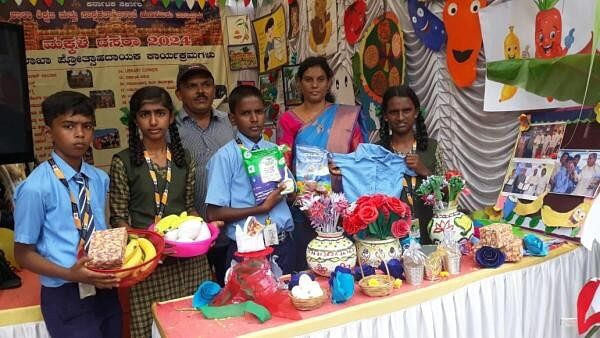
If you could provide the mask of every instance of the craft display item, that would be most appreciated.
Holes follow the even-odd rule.
[[[187,212],[183,212],[179,215],[173,214],[162,218],[157,224],[153,224],[147,229],[155,232],[164,238],[165,243],[168,248],[164,254],[174,257],[194,257],[206,254],[218,236],[219,232],[219,228],[213,223],[207,224],[202,217],[187,215]]]
[[[362,292],[368,296],[373,297],[380,297],[389,295],[392,292],[394,284],[394,279],[389,273],[389,268],[386,262],[382,259],[385,270],[382,270],[387,273],[384,275],[376,275],[364,276],[359,282],[359,286]],[[363,269],[360,269],[361,273],[363,273]]]
[[[523,243],[522,239],[515,236],[512,236],[504,247],[501,248],[502,251],[506,256],[505,262],[517,262],[521,260],[523,256]]]
[[[298,193],[303,193],[306,191],[310,191],[327,192],[331,191],[331,179],[328,164],[328,151],[315,147],[301,145],[297,145],[295,149],[296,152],[295,157],[296,178]]]
[[[118,228],[95,231],[91,237],[89,246],[88,255],[91,259],[87,264],[88,267],[107,270],[120,268],[124,262],[128,238],[127,229],[123,227]]]
[[[327,296],[321,288],[318,282],[313,280],[308,274],[302,274],[299,279],[298,284],[292,288],[290,295],[293,305],[299,310],[306,311],[313,310],[322,306]]]
[[[260,205],[266,199],[268,195],[278,187],[279,183],[283,181],[286,175],[286,169],[285,160],[283,154],[286,148],[285,146],[279,146],[266,149],[261,149],[252,151],[241,147],[241,151],[245,169],[249,177],[255,199],[257,205]]]
[[[479,228],[480,236],[480,244],[483,246],[488,246],[496,248],[501,248],[507,245],[512,238],[512,227],[510,224],[502,223],[496,223],[486,226]]]
[[[426,260],[424,265],[425,271],[425,279],[432,281],[438,280],[440,274],[442,271],[442,262],[444,255],[441,251],[435,251],[428,256]]]
[[[421,250],[420,245],[415,242],[411,242],[408,248],[404,251],[403,256],[403,260],[404,270],[406,281],[410,284],[414,285],[418,285],[422,283],[424,276],[424,268],[427,257]]]
[[[127,230],[126,228],[116,228],[114,229],[98,231],[100,235],[97,237],[94,249],[88,252],[88,257],[91,253],[92,261],[86,263],[87,268],[93,271],[105,274],[110,274],[114,275],[120,279],[119,286],[124,288],[129,287],[147,278],[154,270],[158,264],[159,258],[162,256],[165,245],[164,239],[160,235],[153,231],[136,229]],[[95,247],[102,248],[100,251],[109,252],[110,257],[105,256],[104,260],[99,260],[99,251]],[[83,257],[83,251],[80,251],[79,257]],[[113,263],[118,261],[121,263],[117,266]],[[106,231],[110,231],[109,233],[101,234]],[[121,258],[116,258],[119,254]]]
[[[239,253],[244,253],[255,252],[260,251],[265,249],[265,246],[263,234],[263,229],[266,227],[255,219],[257,218],[250,216],[252,217],[248,217],[242,228],[238,223],[236,226],[236,241]]]

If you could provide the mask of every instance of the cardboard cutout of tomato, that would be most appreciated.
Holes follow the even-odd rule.
[[[462,88],[471,86],[477,75],[477,60],[482,44],[482,39],[481,30],[478,13],[480,9],[487,5],[487,0],[447,0],[443,10],[443,19],[447,34],[447,64],[448,70],[453,81],[457,86]]]

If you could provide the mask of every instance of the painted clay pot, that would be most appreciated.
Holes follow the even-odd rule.
[[[330,233],[325,233],[317,232],[317,237],[311,241],[308,245],[306,256],[308,266],[316,273],[329,278],[331,273],[338,266],[353,268],[356,264],[356,249],[353,242],[344,236],[342,232]]]
[[[402,252],[399,240],[395,238],[389,238],[382,240],[374,238],[370,238],[362,239],[357,236],[355,236],[358,258],[361,265],[369,265],[377,267],[381,264],[381,259],[385,259],[386,262],[394,258],[400,259]]]
[[[470,239],[473,234],[473,222],[467,215],[457,210],[457,206],[456,203],[452,203],[448,206],[443,208],[433,208],[433,216],[428,226],[428,230],[431,240],[435,243],[439,243],[443,238],[445,231],[453,231],[455,242],[462,243]]]

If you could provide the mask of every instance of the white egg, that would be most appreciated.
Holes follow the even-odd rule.
[[[303,297],[301,297],[305,295],[305,292],[298,286],[294,286],[291,291],[293,297],[299,298],[303,299]]]
[[[199,234],[203,225],[205,226],[205,222],[200,218],[195,218],[184,221],[180,224],[178,228],[181,237],[186,237],[191,239],[195,239]]]
[[[299,280],[298,285],[302,286],[307,285],[312,282],[312,280],[309,275],[305,274],[302,274],[299,278]]]
[[[173,241],[177,241],[178,235],[178,230],[174,230],[167,232],[164,237],[166,240]]]
[[[195,241],[203,241],[207,240],[211,238],[211,233],[209,228],[207,224],[203,222],[203,223],[200,229],[199,233],[195,239]]]

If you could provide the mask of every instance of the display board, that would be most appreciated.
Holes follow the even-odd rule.
[[[90,158],[96,166],[107,169],[113,154],[126,146],[127,129],[119,120],[126,111],[131,94],[142,86],[157,85],[167,89],[176,101],[174,93],[176,88],[175,78],[180,64],[200,63],[205,65],[212,71],[217,85],[227,83],[222,42],[221,18],[219,8],[206,3],[201,7],[198,2],[164,1],[160,3],[156,1],[73,1],[55,2],[43,1],[3,2],[0,6],[0,20],[22,24],[25,32],[25,42],[35,154],[38,160],[46,160],[52,146],[42,133],[44,123],[39,106],[44,98],[58,90],[73,90],[89,95],[96,104],[97,129]]]

